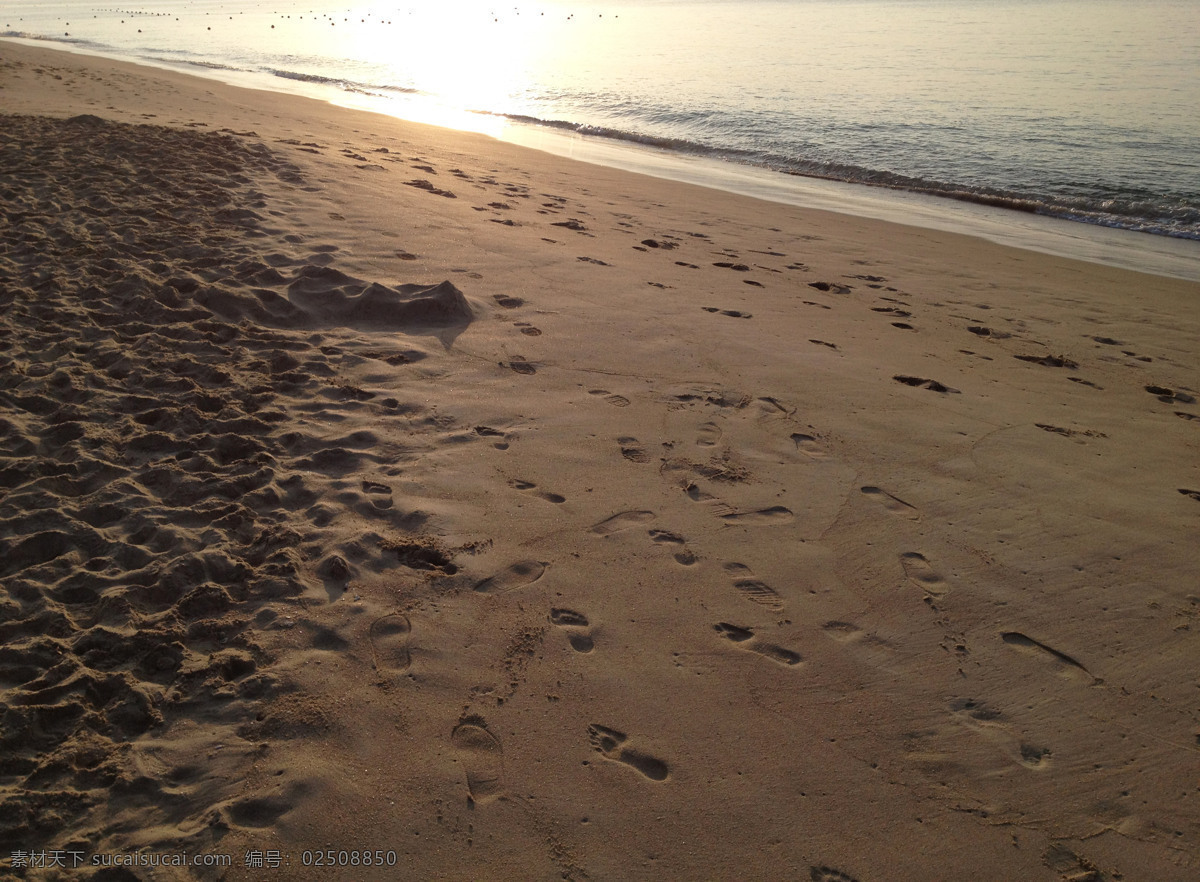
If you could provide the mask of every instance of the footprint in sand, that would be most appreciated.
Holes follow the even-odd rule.
[[[732,511],[718,516],[728,524],[751,525],[771,525],[791,521],[794,515],[791,510],[782,506],[772,506],[772,507],[751,511]]]
[[[399,612],[378,618],[370,627],[369,636],[374,669],[382,674],[400,674],[408,670],[411,664],[409,645],[411,626],[409,619]]]
[[[824,865],[810,867],[810,878],[811,882],[858,882],[853,877],[843,872]]]
[[[874,499],[894,514],[910,519],[919,519],[920,513],[915,507],[878,487],[872,486],[863,486],[860,491],[869,498]]]
[[[812,459],[824,459],[827,455],[814,436],[801,433],[793,433],[790,437],[799,451],[805,455]]]
[[[514,372],[524,375],[534,375],[537,371],[537,365],[526,360],[524,356],[518,355],[514,355],[509,362],[500,364],[507,366]]]
[[[942,597],[950,590],[947,582],[932,566],[925,556],[917,552],[906,552],[900,555],[901,564],[908,579],[935,597]]]
[[[1022,741],[1011,733],[1005,723],[1005,716],[1002,711],[983,701],[971,698],[959,698],[950,701],[950,710],[961,723],[996,746],[1015,763],[1030,769],[1043,770],[1049,768],[1052,753],[1050,749]]]
[[[607,536],[653,520],[655,516],[654,512],[645,510],[632,510],[619,513],[596,524],[590,528],[590,532],[603,536]]]
[[[934,379],[917,377],[906,375],[896,375],[892,378],[896,381],[909,386],[920,387],[933,391],[941,393],[959,393],[960,390],[947,386]]]
[[[534,560],[524,560],[513,564],[490,577],[476,584],[474,588],[476,592],[492,594],[505,592],[524,587],[537,581],[545,573],[546,563]]]
[[[649,461],[649,456],[637,438],[630,436],[625,436],[617,439],[623,457],[632,462],[639,463],[645,463]]]
[[[777,591],[755,577],[752,570],[744,564],[737,562],[725,563],[723,569],[732,577],[734,587],[747,599],[776,612],[781,612],[784,607],[783,600]]]
[[[758,397],[756,402],[759,412],[760,418],[771,419],[780,419],[788,417],[792,414],[794,409],[790,410],[783,404],[775,398],[768,396]]]
[[[606,402],[614,406],[625,407],[630,404],[630,400],[624,396],[610,392],[603,389],[588,390],[590,395],[603,396]]]
[[[466,772],[466,778],[470,804],[478,804],[492,800],[503,792],[503,755],[500,741],[488,728],[485,720],[478,716],[468,716],[457,724],[451,734],[451,743],[461,753]]]
[[[627,737],[623,732],[596,724],[590,724],[588,728],[589,737],[594,749],[602,754],[607,759],[627,765],[650,780],[663,781],[668,777],[669,767],[665,762],[635,749],[626,747]]]
[[[654,543],[674,545],[679,549],[673,555],[675,560],[682,565],[687,566],[693,565],[697,559],[694,553],[687,548],[685,538],[669,531],[657,529],[651,529],[648,533]]]
[[[1060,879],[1069,881],[1076,880],[1083,882],[1116,878],[1117,874],[1102,873],[1092,861],[1075,853],[1062,843],[1056,843],[1047,847],[1040,857],[1043,865],[1059,875]]]
[[[834,620],[824,623],[821,628],[827,636],[839,643],[853,648],[854,652],[861,655],[864,659],[873,665],[886,668],[891,664],[895,657],[896,647],[888,641],[866,631],[857,625],[850,622]]]
[[[722,622],[715,624],[714,628],[720,636],[732,642],[740,648],[756,653],[785,666],[796,666],[803,660],[799,654],[774,644],[762,643],[757,640],[752,629],[740,627],[729,623]]]
[[[851,623],[842,621],[830,621],[825,623],[822,627],[826,634],[839,642],[847,643],[856,641],[862,638],[863,632],[861,628]]]
[[[538,490],[534,495],[540,498],[553,503],[560,504],[566,501],[566,497],[556,493]],[[536,490],[537,485],[531,482],[518,479],[513,479],[508,482],[509,486],[521,491]]]
[[[362,490],[368,496],[368,500],[373,508],[380,510],[386,510],[392,508],[392,489],[386,485],[365,479],[362,483]]]
[[[723,434],[721,429],[716,423],[709,421],[700,426],[696,443],[698,446],[711,447],[718,444]]]
[[[491,427],[481,425],[474,427],[475,434],[482,437],[490,437],[499,439],[493,442],[493,447],[499,450],[506,450],[510,447],[510,443],[505,433]]]
[[[549,615],[550,622],[564,629],[569,643],[574,650],[581,653],[590,653],[594,648],[594,642],[589,630],[589,620],[581,613],[566,608],[552,608]]]

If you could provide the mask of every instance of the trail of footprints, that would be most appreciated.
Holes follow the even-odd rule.
[[[535,199],[527,185],[501,182],[491,175],[476,178],[455,167],[448,173],[478,189],[492,188],[500,196],[474,209],[504,215],[515,210],[517,201]],[[421,157],[403,157],[382,146],[352,148],[348,144],[340,152],[361,169],[385,169],[379,162],[398,163],[435,178],[439,173],[431,162]],[[873,312],[890,319],[912,319],[910,302],[882,293],[902,294],[882,276],[859,273],[845,276],[877,291],[884,304],[869,307]],[[744,264],[735,250],[711,251],[725,259],[711,262],[713,266],[743,273],[754,269],[775,274],[812,272],[803,262],[794,260],[783,269],[762,264]],[[708,235],[689,231],[682,235],[660,232],[632,247],[644,253],[666,253],[687,245],[689,239],[710,243]],[[941,393],[956,393],[960,391],[931,378],[895,374],[896,382]],[[1064,355],[1016,354],[1012,357],[1046,366],[1077,369],[1079,364]],[[1168,403],[1194,404],[1196,396],[1163,386],[1146,385],[1145,389]],[[536,212],[545,215],[561,214],[569,207],[567,198],[544,192]],[[820,293],[844,296],[853,292],[855,285],[817,280],[805,284]],[[455,199],[456,194],[431,182],[427,177],[402,182],[432,195]],[[1015,336],[977,323],[965,328],[976,336],[999,341]],[[587,237],[593,236],[584,220],[574,217],[551,224]],[[531,375],[537,372],[537,364],[516,356],[506,364],[514,372]],[[752,317],[743,310],[706,306],[704,310],[738,318]],[[799,449],[815,458],[821,455],[805,435],[795,439]],[[498,305],[508,310],[524,304],[520,298],[495,295]],[[290,139],[283,142],[317,154],[327,147]],[[604,394],[615,406],[628,406],[628,399],[597,389],[591,394]],[[1094,343],[1107,346],[1123,346],[1120,341],[1104,336],[1089,336]],[[538,337],[542,330],[523,322],[515,323],[523,334]],[[633,229],[631,215],[615,215],[621,228]],[[509,226],[521,226],[519,222],[499,215],[491,220]],[[753,251],[772,258],[787,258],[786,253],[770,250]],[[578,260],[604,266],[609,264],[592,256],[579,256]],[[904,330],[916,330],[908,321],[893,321],[891,325]],[[1125,349],[1122,354],[1146,362],[1154,360]],[[695,269],[699,265],[683,260],[673,260],[675,266]],[[1075,383],[1101,388],[1081,377],[1069,377]],[[805,300],[805,304],[831,310],[830,304]],[[1199,419],[1193,414],[1177,410],[1177,415],[1186,419]],[[1200,491],[1181,489],[1180,493],[1195,498]],[[811,341],[837,350],[836,344],[820,340]],[[745,284],[763,288],[763,283],[745,278]],[[582,206],[575,212],[584,217],[591,216]],[[652,280],[651,284],[661,288],[671,287]],[[398,251],[405,260],[416,256]],[[991,309],[987,304],[975,304],[978,309]],[[961,350],[970,357],[979,355],[969,350]],[[373,153],[372,162],[363,153]],[[701,439],[700,444],[716,444]]]
[[[593,748],[609,761],[625,765],[649,780],[662,781],[669,776],[665,762],[636,748],[621,731],[594,723],[587,729]],[[797,667],[803,662],[799,653],[762,639],[754,629],[723,620],[713,625],[716,635],[741,651],[752,652],[782,666]],[[711,505],[715,516],[728,525],[771,525],[789,522],[794,514],[783,505],[742,511],[729,506],[692,484],[684,488],[691,499]],[[733,587],[743,599],[775,613],[785,608],[780,593],[760,579],[744,563],[732,562],[722,566]],[[927,600],[944,598],[952,586],[923,552],[909,550],[898,557],[906,580],[924,592]],[[575,610],[557,607],[550,609],[549,622],[562,631],[573,650],[584,654],[594,652],[595,643],[588,617]],[[537,581],[546,565],[525,560],[475,586],[482,594],[509,591]],[[1018,632],[1006,632],[1002,639],[1009,646],[1047,659],[1063,672],[1090,675],[1076,660]],[[651,510],[633,509],[612,515],[588,528],[592,534],[606,539],[649,526],[656,516]],[[916,521],[922,516],[917,508],[898,496],[876,485],[861,486],[862,495],[896,517]],[[890,648],[849,622],[830,621],[823,629],[838,641]],[[647,529],[651,541],[673,548],[677,562],[689,566],[697,561],[683,537],[664,529]],[[616,438],[622,458],[634,464],[647,464],[653,457],[638,437],[623,435]],[[790,436],[796,451],[811,460],[827,458],[827,450],[813,434],[795,431]],[[718,420],[708,420],[700,424],[694,440],[696,448],[717,448],[725,435]],[[468,728],[459,732],[458,741],[470,741],[476,754],[494,754],[489,738]],[[896,375],[896,382],[940,392],[957,391],[933,379]],[[823,882],[850,882],[851,876],[823,865],[811,867],[811,878]],[[1024,765],[1040,767],[1050,751],[1021,744],[1018,752]],[[629,407],[631,399],[606,389],[592,389],[587,392],[614,407]],[[468,773],[469,788],[476,799],[476,791],[488,792],[488,772]],[[890,318],[911,318],[909,310],[883,305],[874,310]],[[812,286],[825,293],[846,294],[850,286],[816,283]],[[586,223],[574,218],[557,225],[587,235]],[[499,306],[510,309],[522,305],[521,299],[496,297]],[[668,246],[647,239],[639,250],[664,250]],[[524,492],[537,490],[531,482],[514,481],[511,486]],[[726,316],[749,317],[738,310],[723,310]],[[562,202],[545,204],[547,209],[562,210]],[[898,328],[913,330],[908,322],[896,322]],[[537,494],[556,503],[561,496]],[[528,327],[521,332],[531,335],[541,332]],[[592,258],[581,257],[583,261],[603,263]],[[510,207],[491,204],[493,210]],[[863,276],[869,281],[885,280]]]

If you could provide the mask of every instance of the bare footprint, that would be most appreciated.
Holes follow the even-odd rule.
[[[687,566],[693,565],[697,559],[695,555],[686,545],[686,540],[677,534],[665,530],[651,529],[649,534],[653,542],[676,546],[678,550],[673,555],[675,560],[682,565]]]
[[[534,560],[524,560],[513,564],[490,577],[476,584],[474,590],[481,593],[501,593],[524,587],[537,581],[545,573],[546,563]]]
[[[766,525],[782,523],[792,520],[794,512],[782,506],[773,506],[768,508],[752,511],[734,511],[719,515],[726,523],[750,525]]]
[[[845,643],[856,641],[862,638],[863,632],[861,628],[851,623],[842,621],[830,621],[825,623],[822,627],[825,633],[833,639]]]
[[[665,762],[635,749],[624,747],[627,737],[625,733],[596,724],[590,724],[588,728],[589,737],[594,749],[602,754],[607,759],[627,765],[650,780],[663,781],[668,777],[669,767]]]
[[[589,531],[597,535],[606,536],[628,529],[638,524],[645,523],[654,519],[655,515],[653,511],[639,510],[632,510],[619,513],[596,524]]]
[[[756,653],[785,666],[796,666],[803,660],[799,654],[774,644],[762,643],[758,641],[752,629],[740,627],[729,623],[722,622],[715,624],[714,628],[720,636],[731,641],[743,649]]]
[[[500,741],[488,728],[485,720],[478,716],[468,716],[458,723],[451,733],[451,743],[463,755],[469,799],[472,804],[487,802],[503,793],[503,755]]]
[[[411,623],[407,617],[399,613],[393,613],[379,618],[370,626],[369,635],[374,669],[383,674],[399,674],[404,672],[410,667],[411,661],[409,642],[411,631]]]
[[[566,501],[566,498],[560,494],[539,490],[533,494],[539,498],[553,503],[560,504]],[[519,479],[513,479],[508,482],[511,487],[520,491],[536,490],[537,484]]]
[[[945,579],[934,569],[925,556],[917,552],[906,552],[900,555],[901,564],[908,579],[916,584],[931,595],[938,597],[944,596],[949,590],[949,586]]]
[[[861,492],[880,503],[890,512],[909,519],[919,519],[920,515],[919,511],[913,506],[878,487],[872,486],[862,486]]]
[[[561,608],[552,608],[549,615],[550,622],[566,630],[566,635],[569,643],[575,651],[582,653],[590,653],[594,648],[594,642],[588,630],[589,621],[583,614],[569,609]]]
[[[827,636],[839,643],[844,645],[872,665],[885,668],[889,667],[895,658],[896,648],[893,644],[863,629],[854,623],[834,620],[824,623],[821,628]]]
[[[998,709],[985,702],[971,698],[950,701],[950,709],[959,722],[990,742],[1014,762],[1026,768],[1044,771],[1049,768],[1052,753],[1050,749],[1019,740],[1005,723],[1005,715]]]

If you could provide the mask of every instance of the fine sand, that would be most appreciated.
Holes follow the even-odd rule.
[[[0,42],[0,876],[17,852],[230,854],[230,868],[110,871],[102,878],[373,879],[1155,880],[1200,879],[1200,359],[1200,285],[1012,250],[964,237],[793,208],[571,162],[485,139],[131,65]],[[398,867],[305,868],[305,851],[326,850],[385,852]],[[27,878],[89,878],[83,869],[28,871]]]

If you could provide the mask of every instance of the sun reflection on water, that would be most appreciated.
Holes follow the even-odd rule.
[[[498,136],[509,124],[501,114],[528,112],[532,104],[522,99],[532,91],[539,72],[553,65],[569,68],[579,28],[572,28],[573,15],[563,6],[549,4],[500,8],[483,0],[460,0],[402,8],[362,5],[348,9],[328,28],[322,20],[310,18],[305,22],[289,22],[290,37],[314,55],[355,59],[362,68],[362,81],[374,87],[344,95],[337,102],[392,113],[421,122]]]

